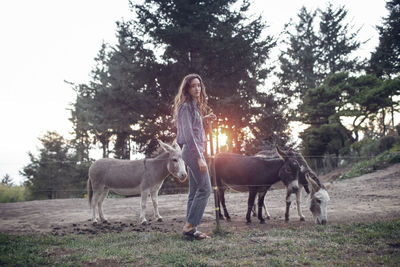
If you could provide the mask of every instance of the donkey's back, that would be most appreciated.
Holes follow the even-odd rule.
[[[103,158],[98,160],[93,163],[89,169],[89,177],[94,187],[103,186],[107,187],[111,189],[116,188],[132,188],[137,187],[141,184],[143,177],[144,171],[144,167],[143,160],[124,160],[107,158]]]

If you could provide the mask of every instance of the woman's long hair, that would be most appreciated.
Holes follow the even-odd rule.
[[[177,94],[175,97],[173,107],[173,117],[175,122],[176,122],[179,108],[185,101],[191,101],[192,99],[191,95],[189,93],[190,84],[192,80],[196,78],[199,79],[201,88],[201,92],[198,101],[199,105],[199,109],[201,116],[207,115],[206,114],[208,110],[206,89],[205,87],[201,77],[197,74],[190,74],[186,76],[185,76],[182,81]]]

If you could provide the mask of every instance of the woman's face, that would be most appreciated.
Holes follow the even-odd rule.
[[[201,91],[201,84],[199,79],[197,78],[195,78],[190,81],[188,92],[192,97],[192,98],[196,99],[200,97]]]

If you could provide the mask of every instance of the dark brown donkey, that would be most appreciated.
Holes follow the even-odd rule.
[[[296,160],[288,156],[277,147],[277,153],[281,156],[278,158],[268,159],[260,157],[248,156],[230,153],[220,153],[216,155],[215,160],[216,182],[219,188],[219,199],[224,211],[224,215],[227,220],[231,220],[225,204],[224,191],[228,187],[236,191],[243,192],[249,192],[248,203],[248,207],[246,217],[247,223],[251,222],[251,213],[257,193],[259,194],[258,207],[258,218],[261,223],[265,223],[262,213],[262,209],[266,192],[276,182],[281,181],[285,184],[287,191],[286,199],[290,202],[290,195],[297,192],[299,187],[298,182],[298,176],[300,168]],[[220,218],[222,214],[220,210]]]
[[[299,163],[300,169],[299,178],[299,182],[300,188],[296,194],[296,201],[298,213],[301,221],[306,220],[302,212],[301,203],[301,186],[303,186],[306,192],[306,193],[310,195],[310,210],[314,216],[315,220],[318,224],[325,224],[327,221],[327,206],[330,199],[329,195],[327,191],[328,187],[325,187],[314,172],[307,163],[305,159],[302,154],[292,149],[290,149],[284,152],[289,157],[294,158]],[[277,158],[281,157],[277,153],[275,149],[271,150],[264,150],[259,152],[254,156],[261,157],[268,159]],[[285,219],[287,222],[289,219],[289,213],[291,202],[286,202],[286,206]],[[264,206],[268,219],[269,215],[267,208],[264,202]],[[311,195],[309,188],[310,183],[312,190]],[[253,210],[254,214],[255,212],[254,208]]]

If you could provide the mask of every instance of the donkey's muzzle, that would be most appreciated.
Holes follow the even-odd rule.
[[[185,172],[186,173],[179,173],[177,176],[177,178],[180,180],[178,181],[182,183],[185,182],[187,180],[188,176],[189,175]]]

